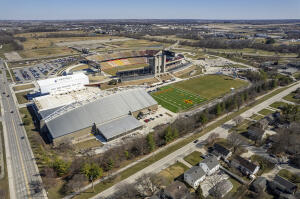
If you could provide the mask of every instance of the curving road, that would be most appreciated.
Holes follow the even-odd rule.
[[[31,147],[29,142],[24,128],[21,124],[21,119],[10,89],[9,84],[7,81],[5,68],[4,64],[0,59],[0,70],[3,72],[0,75],[0,80],[1,102],[3,113],[2,113],[4,132],[4,138],[6,150],[7,165],[8,171],[10,199],[43,198],[47,198],[46,192],[42,187],[42,181],[32,152]]]

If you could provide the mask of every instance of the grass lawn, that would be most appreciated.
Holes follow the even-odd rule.
[[[15,91],[18,91],[28,89],[36,87],[33,85],[35,84],[25,84],[27,85],[22,85],[13,87],[14,92]]]
[[[119,71],[127,70],[132,69],[142,68],[148,66],[148,64],[146,64],[142,63],[144,64],[139,64],[127,65],[123,66],[115,67],[104,69],[103,70],[104,72],[114,76]]]
[[[24,91],[26,92],[15,93],[17,100],[19,104],[23,104],[28,102],[28,100],[26,96],[29,92],[32,92],[30,91]]]
[[[86,64],[80,64],[80,65],[71,69],[70,72],[79,71],[84,69],[88,69],[90,67]]]
[[[240,133],[246,132],[248,127],[252,124],[254,123],[254,122],[250,120],[244,119],[244,121],[242,122],[237,126],[229,130],[229,132],[237,131],[235,132]]]
[[[241,185],[238,181],[233,178],[230,177],[229,179],[233,186],[232,190],[228,193],[235,193],[239,190],[238,189]]]
[[[264,173],[267,173],[272,170],[275,166],[273,163],[260,156],[256,155],[252,155],[251,157],[251,161],[255,163],[255,162],[259,163],[260,167],[259,172],[258,170],[258,175],[260,175]]]
[[[203,158],[201,158],[202,153],[198,151],[195,151],[185,157],[183,159],[187,162],[194,166],[198,164]]]
[[[255,106],[276,95],[288,88],[294,85],[294,84],[288,86],[274,90],[268,94],[258,100],[254,103],[239,110],[227,116],[208,126],[200,132],[196,133],[189,137],[173,145],[166,148],[160,152],[144,160],[125,170],[119,174],[118,180],[109,179],[95,185],[95,194],[90,188],[86,191],[81,193],[73,198],[79,199],[83,199],[92,197],[101,192],[111,187],[122,180],[123,180],[152,164],[157,161],[165,157],[171,153],[179,149],[196,139],[213,130],[219,126],[232,119],[238,116],[244,112]]]
[[[171,86],[166,86],[161,88],[160,89],[160,90],[151,94],[152,96],[159,104],[173,112],[179,112],[179,111],[188,109],[201,103],[205,101],[205,99],[197,95],[183,89],[181,89]]]
[[[270,105],[270,107],[278,109],[281,107],[283,107],[287,105],[287,103],[279,101],[275,102]]]
[[[92,139],[85,141],[75,144],[75,147],[77,151],[83,150],[87,150],[93,148],[103,146],[103,144],[99,141],[95,139]]]
[[[48,191],[48,198],[51,199],[55,199],[62,198],[65,196],[61,194],[60,195],[60,190],[61,190],[64,184],[62,180],[60,180],[60,179],[56,181],[55,186],[51,187]]]
[[[254,120],[259,121],[259,120],[264,118],[264,116],[256,114],[253,114],[250,118]]]
[[[166,178],[170,183],[176,178],[182,174],[187,170],[190,169],[187,166],[180,162],[176,162],[176,163],[168,167],[160,172],[159,171],[159,175],[160,175]]]
[[[283,99],[285,99],[285,100],[299,104],[300,104],[300,99],[297,99],[293,98],[295,94],[294,93],[290,93],[290,94],[284,97]]]
[[[196,94],[200,96],[209,100],[219,97],[229,92],[230,92],[231,88],[235,88],[236,89],[247,85],[248,83],[244,81],[240,80],[236,80],[230,77],[225,76],[221,75],[206,75],[198,78],[196,78],[180,82],[173,84],[173,87],[185,90]]]
[[[0,134],[1,138],[0,141],[2,141],[2,148],[3,156],[4,166],[5,167],[0,169],[2,173],[4,168],[4,170],[4,178],[2,179],[0,179],[0,191],[1,189],[4,193],[4,198],[10,199],[9,190],[8,178],[7,171],[6,161],[5,150],[4,144],[3,129],[1,121],[0,123]]]
[[[265,116],[270,114],[273,113],[274,113],[274,111],[269,109],[266,109],[266,108],[258,112],[260,114]]]

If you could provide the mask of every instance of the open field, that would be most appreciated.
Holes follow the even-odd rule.
[[[17,93],[15,93],[17,100],[19,104],[23,104],[28,102],[27,96],[26,96],[29,92],[33,91],[31,90],[32,91],[28,91]]]
[[[114,76],[118,71],[127,70],[141,68],[143,68],[149,65],[145,63],[141,64],[137,64],[129,65],[114,67],[105,69],[103,69],[104,72]]]
[[[245,54],[261,56],[280,56],[293,57],[297,57],[298,55],[294,53],[278,53],[271,51],[260,50],[247,48],[243,48],[245,49],[209,49],[208,51],[216,52],[221,53],[226,53],[231,54],[233,53],[238,54],[242,53]]]
[[[173,112],[179,112],[179,111],[188,109],[194,106],[196,106],[205,101],[205,99],[197,95],[183,89],[176,88],[172,86],[165,86],[161,88],[160,89],[160,90],[151,94],[152,96],[159,104]]]
[[[201,157],[202,153],[198,151],[195,151],[185,157],[183,159],[187,162],[194,166],[198,164],[203,158]]]
[[[269,109],[266,109],[266,108],[258,112],[260,114],[265,116],[268,115],[272,113],[273,113],[275,112]]]
[[[70,55],[77,54],[77,51],[71,49],[66,47],[50,47],[48,48],[40,48],[34,49],[18,51],[19,55],[23,58],[37,58],[49,56],[53,56],[57,55],[59,56],[66,55]]]
[[[230,92],[231,88],[233,88],[237,89],[241,87],[246,86],[248,83],[244,81],[240,80],[236,80],[230,77],[219,75],[206,75],[196,78],[195,78],[177,83],[176,82],[173,86],[176,88],[182,89],[196,94],[209,100],[219,97],[229,92]]]
[[[35,84],[25,84],[27,85],[22,85],[13,87],[14,92],[15,91],[18,91],[28,89],[36,87],[33,85]]]
[[[122,48],[131,48],[148,47],[159,47],[161,46],[163,48],[168,46],[171,44],[166,44],[158,42],[145,40],[129,40],[125,41],[111,42],[112,45],[114,45],[118,46]]]
[[[180,162],[176,162],[176,163],[163,170],[160,173],[159,171],[159,175],[160,175],[166,178],[170,183],[176,178],[182,174],[187,170],[190,169],[187,166]]]

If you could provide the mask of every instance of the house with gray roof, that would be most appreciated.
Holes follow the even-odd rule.
[[[197,189],[197,188],[201,182],[205,179],[206,175],[205,171],[200,167],[198,166],[194,166],[188,170],[184,173],[184,181],[189,184],[189,185],[195,189]]]
[[[206,158],[199,163],[199,166],[204,170],[207,175],[210,175],[214,173],[218,170],[219,170],[220,165],[218,159],[217,160],[216,156],[212,155],[213,156],[210,156]]]
[[[243,174],[248,175],[255,175],[258,171],[260,167],[259,166],[240,156],[236,156],[232,159],[231,164],[232,166],[240,170]]]
[[[219,144],[215,143],[213,147],[213,152],[212,152],[218,159],[222,158],[223,160],[227,160],[232,154],[232,152],[230,150]]]
[[[289,194],[293,195],[296,191],[297,189],[297,185],[282,177],[278,175],[277,174],[273,180],[268,182],[268,185],[270,188],[276,195]]]

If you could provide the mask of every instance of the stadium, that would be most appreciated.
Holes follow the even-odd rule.
[[[179,54],[175,54],[174,52],[163,50],[145,50],[143,51],[128,51],[112,53],[102,54],[97,54],[86,57],[86,59],[90,64],[100,68],[100,70],[110,75],[119,77],[122,80],[129,80],[134,79],[137,77],[150,76],[154,76],[180,68],[185,66],[189,63],[185,60],[183,55]]]

